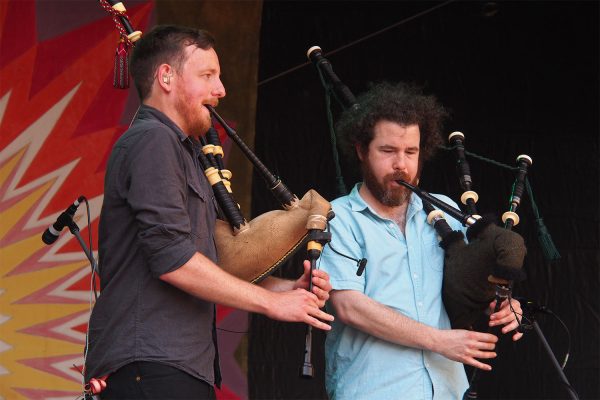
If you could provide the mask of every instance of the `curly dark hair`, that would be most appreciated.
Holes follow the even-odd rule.
[[[156,71],[160,64],[169,64],[178,72],[186,60],[185,47],[193,45],[204,50],[214,48],[215,41],[211,34],[203,30],[172,25],[158,25],[143,36],[135,45],[130,61],[130,71],[135,83],[140,99],[145,100],[150,94]]]
[[[449,114],[434,96],[423,94],[421,87],[412,84],[402,83],[391,84],[386,81],[372,86],[369,90],[357,97],[358,107],[346,110],[342,114],[336,125],[337,134],[341,149],[344,155],[352,159],[356,159],[356,143],[360,146],[361,152],[366,153],[373,137],[375,125],[380,121],[385,120],[404,125],[418,124],[420,132],[420,161],[426,161],[432,158],[438,148],[443,142],[441,131],[443,122]]]

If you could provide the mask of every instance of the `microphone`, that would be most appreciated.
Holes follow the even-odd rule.
[[[335,96],[345,109],[359,107],[355,97],[346,85],[342,83],[333,70],[331,64],[327,59],[323,57],[322,50],[319,46],[311,46],[307,52],[307,57],[320,69],[332,86]]]
[[[68,226],[72,219],[81,202],[85,200],[85,196],[79,196],[65,211],[60,214],[55,223],[51,225],[46,229],[42,235],[42,240],[45,244],[49,245],[55,242],[58,238],[61,232],[65,226]]]

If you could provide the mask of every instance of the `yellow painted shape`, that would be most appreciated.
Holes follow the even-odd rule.
[[[41,324],[89,309],[89,304],[85,303],[67,304],[18,304],[17,301],[82,268],[89,268],[86,261],[78,261],[60,266],[16,275],[7,276],[0,273],[2,281],[0,287],[4,290],[0,297],[0,313],[10,318],[0,325],[0,339],[11,347],[0,354],[0,363],[9,373],[5,375],[0,375],[0,393],[8,398],[15,399],[23,398],[9,388],[14,387],[53,390],[76,391],[80,389],[81,385],[71,379],[65,378],[24,365],[20,360],[69,355],[73,355],[76,364],[81,364],[83,355],[83,344],[18,332],[29,327]]]
[[[39,235],[36,235],[0,248],[0,276],[5,275],[28,258],[35,252],[45,246]]]
[[[2,186],[5,182],[8,177],[13,171],[25,152],[26,149],[24,148],[15,155],[4,164],[0,168],[0,186]]]
[[[9,208],[0,213],[0,239],[2,239],[14,226],[40,199],[55,182],[51,181],[43,185]],[[38,235],[39,242],[43,245],[40,237]]]

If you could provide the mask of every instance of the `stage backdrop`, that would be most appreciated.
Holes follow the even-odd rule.
[[[50,247],[41,242],[41,233],[70,204],[81,194],[89,198],[94,248],[97,248],[97,222],[102,201],[105,166],[112,145],[126,129],[139,103],[135,89],[117,90],[112,87],[114,57],[118,35],[112,20],[96,1],[2,0],[0,6],[0,399],[75,399],[81,392],[81,369],[90,303],[90,266],[77,241],[67,231]],[[210,29],[217,39],[224,81],[229,93],[219,110],[251,145],[253,141],[254,115],[261,2],[246,2],[241,4],[192,1],[155,3],[149,0],[125,1],[133,27],[145,31],[156,23],[177,23]],[[247,314],[219,306],[217,319],[224,382],[218,398],[241,399],[248,397],[245,369]],[[228,164],[234,172],[234,187],[241,203],[249,210],[250,168],[237,153]],[[86,243],[88,236],[86,206],[80,206],[75,218]],[[226,152],[231,144],[225,140]]]

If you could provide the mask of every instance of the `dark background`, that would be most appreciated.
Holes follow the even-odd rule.
[[[562,258],[556,262],[545,261],[537,239],[530,198],[525,196],[518,211],[522,223],[514,229],[525,237],[529,252],[524,267],[529,279],[515,287],[514,294],[548,307],[564,321],[571,334],[570,358],[564,372],[582,399],[600,399],[599,378],[600,341],[598,147],[599,126],[598,2],[267,2],[263,4],[255,149],[259,157],[299,196],[312,187],[329,200],[336,197],[334,170],[325,110],[324,93],[315,68],[309,64],[269,81],[275,75],[306,62],[305,53],[310,46],[320,45],[340,78],[356,95],[366,89],[370,81],[411,81],[424,85],[426,92],[435,94],[452,112],[446,131],[461,130],[466,136],[466,150],[512,166],[518,154],[528,154],[534,161],[528,175],[538,208]],[[313,360],[317,373],[313,380],[301,380],[297,375],[303,359],[304,327],[299,324],[283,324],[253,315],[249,334],[249,397],[254,398],[326,398],[323,383],[323,333],[317,333],[314,343]],[[479,398],[510,399],[567,398],[537,336],[531,331],[518,343],[503,343],[492,373],[484,374]],[[469,157],[475,190],[480,194],[479,211],[500,214],[507,210],[508,198],[514,173]],[[452,154],[444,152],[426,168],[420,186],[429,191],[447,194],[457,201],[461,193]],[[541,314],[537,319],[560,363],[568,347],[567,332],[554,318]],[[253,216],[278,207],[256,175],[253,184]],[[300,262],[294,262],[281,269],[280,276],[293,277],[300,275]],[[342,165],[348,188],[358,179],[342,159]],[[393,27],[361,41],[363,37],[388,27]],[[340,108],[334,103],[334,117]]]

